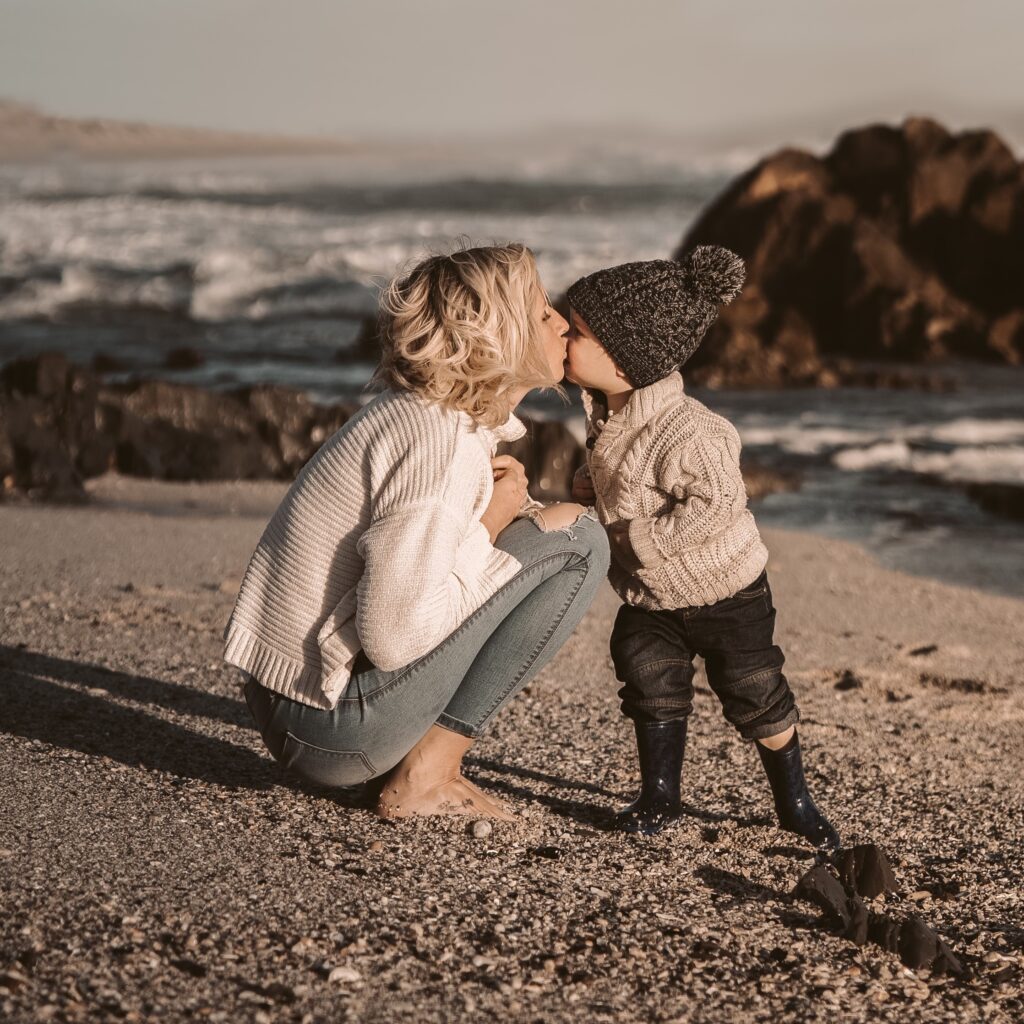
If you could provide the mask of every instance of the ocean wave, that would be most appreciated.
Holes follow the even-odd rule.
[[[219,254],[194,264],[178,264],[158,270],[136,270],[111,265],[73,264],[60,268],[59,273],[33,274],[8,286],[0,301],[0,320],[93,321],[127,314],[211,322],[239,319],[256,320],[318,316],[357,318],[372,314],[377,302],[376,290],[361,282],[319,271],[314,260],[298,267],[262,268],[243,256]]]
[[[958,417],[944,422],[856,427],[833,425],[814,426],[798,422],[774,426],[745,426],[740,429],[743,444],[750,446],[774,447],[790,454],[807,456],[825,454],[840,449],[859,451],[876,450],[883,454],[887,445],[908,443],[954,445],[999,445],[1024,440],[1024,419],[1004,418],[990,420],[977,417]]]
[[[862,448],[852,448],[835,453],[832,458],[833,464],[844,471],[861,472],[875,470],[900,471],[939,479],[949,483],[1005,483],[1020,484],[1024,477],[1024,447],[1011,445],[1001,446],[962,446],[949,451],[929,451],[916,448],[904,441],[888,441]]]

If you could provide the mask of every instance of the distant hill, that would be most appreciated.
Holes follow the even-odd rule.
[[[72,156],[96,159],[191,157],[242,155],[306,154],[348,152],[356,147],[340,139],[261,135],[159,125],[102,118],[69,118],[50,115],[33,106],[9,100],[0,100],[0,161],[23,161]]]

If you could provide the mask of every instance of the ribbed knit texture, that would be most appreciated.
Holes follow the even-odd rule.
[[[608,580],[624,602],[653,610],[705,605],[730,597],[757,578],[767,563],[768,554],[749,509],[739,463],[740,439],[733,425],[684,392],[681,374],[676,370],[654,384],[635,390],[624,408],[609,417],[602,392],[582,388],[588,439],[588,467],[593,481],[599,518],[605,526],[627,520],[630,546],[643,567],[631,575],[612,559]]]
[[[275,691],[314,707],[334,708],[350,678],[352,665],[361,648],[374,665],[385,670],[400,668],[432,650],[523,567],[515,557],[494,547],[480,518],[491,499],[494,485],[490,459],[498,442],[522,437],[526,426],[515,416],[491,431],[464,412],[448,410],[408,392],[387,390],[376,396],[347,421],[307,463],[276,510],[252,556],[225,632],[224,658]],[[528,498],[520,515],[540,505]]]

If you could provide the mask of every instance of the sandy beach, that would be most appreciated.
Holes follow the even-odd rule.
[[[649,841],[607,834],[603,816],[630,796],[635,777],[631,735],[618,710],[606,640],[618,602],[606,586],[571,640],[471,753],[471,773],[513,803],[520,820],[476,839],[463,819],[384,823],[357,801],[303,790],[284,779],[249,722],[233,671],[220,663],[220,633],[251,549],[284,490],[281,484],[166,484],[106,476],[90,482],[88,506],[2,504],[0,776],[0,1010],[6,1020],[243,1020],[804,1021],[1012,1021],[1022,1015],[1024,790],[1021,785],[1024,655],[1019,634],[1024,602],[888,571],[853,545],[793,532],[766,531],[782,643],[803,713],[802,733],[812,788],[849,842],[875,840],[890,853],[901,890],[890,909],[923,916],[970,966],[970,980],[913,972],[876,946],[857,947],[823,925],[815,908],[791,899],[792,886],[809,865],[808,852],[774,826],[756,755],[730,732],[702,678],[684,777],[689,817],[681,827]]]

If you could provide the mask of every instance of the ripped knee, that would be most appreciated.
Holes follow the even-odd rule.
[[[539,510],[529,517],[542,532],[558,530],[564,533],[571,539],[576,540],[576,529],[583,519],[597,521],[596,509],[592,506],[583,506],[576,503],[557,503]],[[571,522],[563,522],[569,515],[573,515]]]

